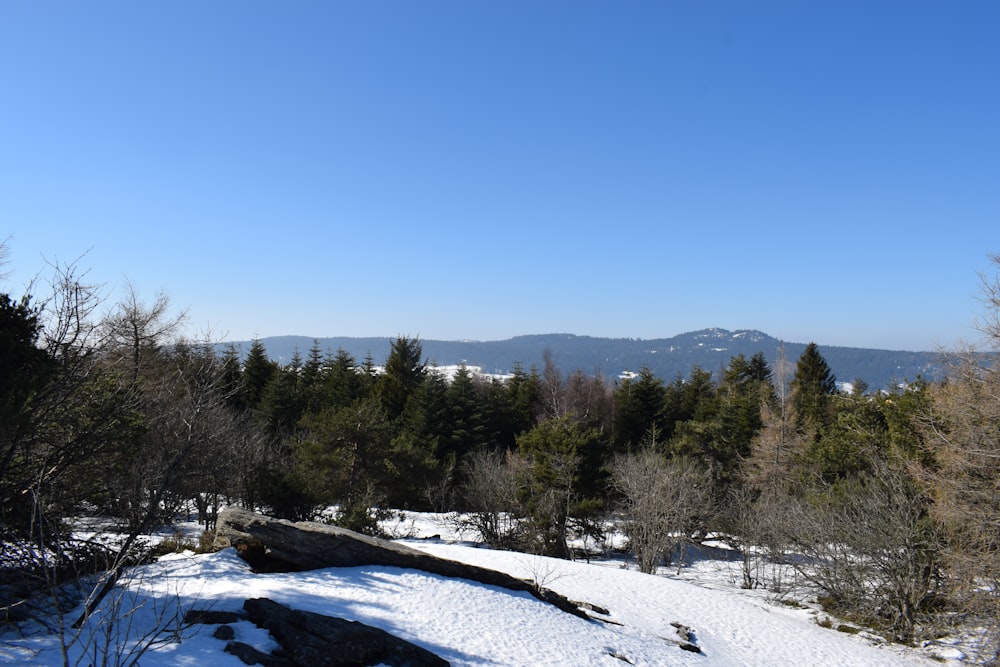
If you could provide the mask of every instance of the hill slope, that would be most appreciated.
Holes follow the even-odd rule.
[[[670,381],[679,374],[685,378],[696,365],[715,373],[727,365],[732,357],[742,353],[748,357],[761,351],[773,366],[783,344],[785,358],[794,364],[807,344],[781,341],[760,331],[711,328],[661,339],[602,338],[567,334],[526,335],[498,341],[457,341],[421,340],[424,356],[431,365],[455,365],[463,363],[479,367],[486,373],[510,373],[518,364],[525,369],[543,368],[546,351],[550,353],[557,366],[566,374],[580,370],[587,374],[601,374],[613,379],[625,371],[636,372],[646,366],[657,376]],[[826,346],[816,341],[838,380],[852,382],[860,377],[872,388],[886,387],[902,381],[912,381],[920,377],[934,380],[941,374],[939,353]],[[296,352],[304,358],[316,341],[324,354],[343,349],[360,362],[370,356],[376,366],[384,362],[390,350],[391,337],[373,338],[282,336],[261,339],[271,358],[286,364]],[[250,347],[250,340],[232,343],[245,353]]]
[[[293,608],[354,620],[376,626],[441,656],[455,667],[502,666],[506,667],[671,666],[712,667],[797,665],[910,667],[951,664],[954,650],[945,645],[920,649],[887,646],[866,634],[847,634],[817,625],[816,611],[771,603],[757,591],[737,591],[718,581],[702,585],[668,576],[645,575],[613,561],[589,564],[498,551],[436,540],[408,539],[407,544],[436,555],[530,578],[565,596],[603,608],[594,615],[602,620],[584,620],[526,594],[409,569],[378,566],[321,569],[296,573],[256,574],[230,549],[208,555],[175,554],[136,570],[121,584],[128,587],[124,619],[116,627],[95,616],[67,657],[70,664],[89,664],[84,652],[91,629],[99,642],[105,627],[116,630],[115,643],[127,637],[138,640],[181,610],[193,607],[215,611],[238,611],[247,597],[266,597]],[[169,635],[141,658],[145,667],[173,665],[243,665],[239,659],[222,651],[226,642],[213,637],[214,626],[196,625]],[[64,664],[60,648],[53,634],[20,635],[0,635],[0,664],[53,666]],[[273,639],[253,624],[243,621],[232,624],[236,639],[266,652],[277,647]],[[447,534],[447,524],[416,516],[413,534]],[[679,648],[680,633],[702,651],[695,653]]]

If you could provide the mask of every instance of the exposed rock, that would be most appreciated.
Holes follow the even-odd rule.
[[[396,667],[447,667],[449,663],[426,649],[394,636],[383,630],[357,622],[289,608],[266,598],[248,599],[243,605],[250,619],[259,626],[268,630],[286,652],[293,665],[316,667],[349,667],[380,664],[384,663]]]
[[[235,639],[235,630],[229,625],[219,625],[213,633],[214,638],[224,641],[229,641]]]
[[[299,667],[294,661],[287,657],[283,656],[277,656],[265,653],[247,644],[236,641],[229,641],[224,649],[225,652],[237,656],[244,664],[251,665],[261,664],[265,667]]]
[[[701,654],[701,648],[697,645],[694,631],[689,627],[678,622],[672,622],[671,625],[677,630],[681,640],[678,644],[680,649]]]
[[[497,571],[436,557],[398,543],[367,536],[339,527],[313,522],[294,522],[276,519],[237,508],[229,508],[219,515],[215,546],[220,548],[233,546],[248,563],[258,571],[297,571],[330,567],[349,567],[375,565],[417,569],[442,576],[465,579],[512,590],[526,592],[580,618],[590,618],[580,607],[563,596],[525,580]]]
[[[208,610],[191,609],[184,613],[183,622],[186,624],[226,624],[238,622],[247,619],[246,615],[240,612]]]
[[[611,614],[610,610],[591,603],[585,602],[579,602],[573,601],[573,605],[574,604],[581,608],[589,610],[595,613],[607,616]]]

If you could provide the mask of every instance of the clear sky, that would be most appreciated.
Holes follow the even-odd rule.
[[[657,339],[704,327],[753,328],[793,342],[927,350],[975,339],[980,272],[993,272],[988,255],[1000,252],[1000,4],[994,0],[928,1],[437,1],[41,2],[12,0],[0,3],[0,236],[9,246],[4,289],[15,293],[51,260],[79,262],[115,299],[128,279],[150,302],[160,289],[189,314],[191,329],[231,341],[289,333],[314,337],[416,335],[426,339],[499,339],[536,332]]]

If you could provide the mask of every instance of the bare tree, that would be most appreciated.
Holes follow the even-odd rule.
[[[1000,273],[990,274],[982,271],[979,275],[980,285],[980,299],[984,307],[984,312],[978,320],[977,327],[994,349],[1000,349]],[[997,271],[1000,271],[1000,254],[990,255],[991,262],[998,267]]]
[[[106,339],[106,347],[116,362],[127,368],[131,382],[138,382],[146,369],[146,365],[154,363],[158,352],[174,339],[178,338],[187,315],[183,312],[172,314],[169,299],[164,292],[158,293],[152,305],[145,306],[132,284],[128,282],[125,294],[115,309],[107,315],[102,324]]]
[[[183,318],[170,315],[166,298],[160,294],[151,308],[141,305],[132,289],[102,326],[107,333],[104,360],[116,372],[120,383],[136,397],[142,429],[119,453],[128,464],[111,469],[111,497],[119,514],[127,520],[127,531],[100,586],[88,597],[83,615],[74,624],[80,626],[114,586],[125,567],[134,561],[133,549],[141,536],[157,525],[172,518],[180,507],[196,493],[209,487],[205,478],[208,461],[219,462],[237,423],[226,399],[219,360],[209,344],[193,346],[175,338]]]
[[[720,514],[720,525],[726,533],[729,544],[740,551],[741,559],[741,587],[747,589],[765,587],[776,593],[783,590],[782,563],[784,551],[776,521],[782,512],[787,498],[773,488],[758,489],[744,484],[734,484],[727,489]]]
[[[474,529],[483,541],[499,549],[514,549],[522,542],[524,510],[519,499],[521,470],[526,466],[526,462],[517,460],[517,454],[479,449],[468,455],[464,465],[464,481],[461,487],[461,495],[467,511],[455,517],[459,529]]]
[[[812,497],[788,497],[785,518],[789,541],[801,558],[795,561],[800,574],[823,591],[825,603],[836,612],[847,613],[864,623],[887,632],[893,640],[908,644],[918,637],[922,624],[931,623],[930,606],[941,589],[941,537],[929,514],[932,499],[905,470],[891,467],[886,460],[873,458],[870,473],[853,480],[846,480],[824,487]]]
[[[613,406],[614,400],[613,392],[603,377],[598,375],[588,376],[579,370],[568,378],[563,389],[563,399],[567,413],[573,415],[575,419],[604,433],[610,433],[612,429]]]
[[[640,451],[619,456],[612,465],[612,484],[621,497],[618,508],[624,522],[624,530],[642,573],[653,573],[664,557],[675,547],[680,547],[678,567],[683,563],[685,547],[704,529],[706,519],[713,510],[712,482],[710,472],[691,459],[683,458],[668,459],[656,450],[654,432]]]
[[[934,516],[947,536],[946,560],[954,595],[962,611],[985,630],[976,657],[979,662],[990,665],[1000,662],[1000,509],[997,502],[1000,492],[1000,365],[995,356],[982,355],[974,347],[966,347],[949,356],[950,368],[948,381],[931,386],[931,410],[923,419],[924,433],[933,457],[933,464],[922,468],[921,472],[935,493]],[[1000,255],[990,257],[996,269],[993,274],[980,273],[981,298],[985,311],[977,323],[987,345],[1000,351]]]
[[[556,364],[554,356],[551,350],[547,348],[543,352],[544,368],[541,383],[541,402],[542,416],[549,419],[557,419],[566,416],[567,412],[564,393],[564,383],[561,371]]]

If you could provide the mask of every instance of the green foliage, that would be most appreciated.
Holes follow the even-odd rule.
[[[825,480],[829,482],[854,476],[870,470],[871,462],[877,457],[884,457],[888,454],[889,436],[888,425],[877,401],[861,396],[839,396],[833,403],[833,422],[810,443],[804,453],[805,462]]]
[[[302,405],[302,412],[315,412],[321,410],[325,405],[326,400],[325,391],[326,376],[327,370],[318,341],[315,339],[303,368],[300,377],[299,395]]]
[[[323,504],[339,504],[344,515],[355,521],[375,505],[366,504],[377,500],[381,502],[379,490],[388,488],[397,478],[395,465],[391,458],[392,431],[388,419],[379,403],[371,399],[363,399],[345,408],[331,408],[320,413],[307,415],[302,422],[304,431],[298,445],[298,454],[301,464],[300,472],[312,496]]]
[[[594,505],[582,501],[597,498],[603,489],[605,472],[602,467],[606,446],[599,432],[566,417],[543,421],[517,439],[519,453],[529,466],[524,474],[523,502],[536,530],[538,548],[543,554],[566,558],[569,553],[566,537],[568,521],[575,511],[593,511]]]
[[[450,430],[440,449],[441,454],[462,458],[470,452],[485,445],[487,440],[486,393],[484,386],[474,381],[467,368],[463,365],[456,373],[447,389],[445,396],[447,407],[447,422]]]
[[[376,390],[383,408],[389,419],[395,420],[402,415],[410,398],[418,386],[423,382],[426,375],[426,366],[422,359],[422,346],[418,338],[408,338],[402,336],[392,341],[390,352],[385,364],[385,371],[378,380]]]
[[[33,430],[38,427],[33,409],[39,393],[43,391],[55,367],[54,361],[42,350],[36,346],[41,329],[36,312],[29,305],[27,299],[15,303],[7,294],[0,294],[0,367],[4,368],[0,376],[0,498],[4,502],[0,506],[0,517],[6,525],[25,523],[31,515],[20,517],[24,512],[14,510],[14,505],[31,484],[34,470],[29,461],[29,441],[33,439]]]
[[[253,507],[258,507],[271,516],[296,521],[312,519],[317,510],[325,501],[310,486],[310,480],[299,470],[277,466],[257,469],[250,484],[251,488],[244,499]]]
[[[718,470],[719,478],[729,480],[739,463],[750,455],[752,441],[763,428],[762,407],[774,399],[774,389],[771,383],[771,371],[761,353],[748,360],[742,354],[732,358],[724,376],[717,395],[718,405],[715,420],[716,425],[707,453]]]
[[[832,418],[830,397],[836,393],[836,381],[829,366],[815,343],[809,343],[798,360],[794,376],[790,384],[791,390],[791,404],[796,417],[796,425],[800,430],[809,432],[817,436],[829,424]]]
[[[257,410],[262,421],[273,437],[281,438],[293,433],[306,408],[306,399],[300,379],[299,369],[294,365],[277,369],[261,395]]]
[[[510,450],[516,445],[515,440],[516,436],[532,428],[535,424],[540,410],[541,382],[536,370],[533,367],[530,373],[526,373],[520,365],[516,365],[511,377],[506,383],[504,390],[504,399],[494,401],[501,426],[498,430],[501,435],[500,444]]]
[[[240,394],[241,398],[241,405],[249,409],[258,409],[264,394],[265,390],[279,370],[277,364],[269,360],[265,348],[259,339],[255,339],[252,344],[244,363],[242,376],[243,380]]]
[[[369,384],[370,374],[365,370],[357,368],[357,364],[354,358],[341,348],[334,357],[327,362],[327,373],[325,378],[324,401],[318,405],[309,407],[311,412],[318,412],[327,407],[334,407],[339,408],[346,407],[368,395],[370,388]]]
[[[38,339],[42,330],[36,310],[31,307],[27,298],[15,303],[9,295],[0,293],[0,367],[3,371],[0,375],[0,428],[5,430],[18,428],[31,409],[29,404],[50,378],[55,369],[55,361],[42,349],[38,347]]]
[[[929,444],[926,431],[927,417],[933,413],[933,399],[929,383],[919,378],[914,382],[904,386],[898,386],[890,393],[880,393],[875,398],[888,430],[888,447],[895,456],[919,462],[923,466],[933,466],[933,453]]]
[[[616,448],[620,451],[639,444],[645,433],[654,428],[660,432],[671,431],[673,426],[665,423],[666,419],[665,408],[667,392],[662,380],[654,376],[649,367],[643,367],[637,378],[627,378],[621,384],[615,394],[615,409],[616,415],[614,439]]]

